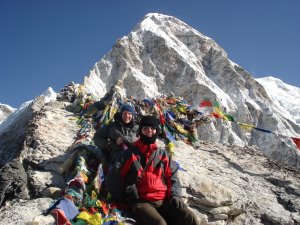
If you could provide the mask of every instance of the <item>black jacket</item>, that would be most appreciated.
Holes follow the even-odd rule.
[[[122,150],[122,146],[118,146],[115,141],[120,137],[124,139],[124,143],[129,147],[135,140],[137,140],[138,125],[135,124],[133,119],[129,124],[124,124],[122,123],[122,119],[120,113],[116,113],[114,117],[114,122],[113,122],[106,126],[102,127],[96,131],[96,132],[93,139],[95,144],[102,152],[103,156],[107,159],[108,163],[110,163],[114,161],[119,155],[120,151]]]

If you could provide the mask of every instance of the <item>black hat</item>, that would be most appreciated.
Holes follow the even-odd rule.
[[[141,132],[142,127],[147,126],[156,127],[158,130],[159,126],[159,122],[158,119],[154,116],[143,116],[140,121],[139,125],[139,129]]]
[[[159,123],[158,119],[154,116],[143,116],[141,120],[140,119],[139,128],[139,133],[141,141],[145,143],[146,144],[151,144],[155,143],[156,140],[159,133]],[[142,129],[145,125],[146,126],[156,127],[157,131],[152,137],[148,137],[146,136],[142,133]]]

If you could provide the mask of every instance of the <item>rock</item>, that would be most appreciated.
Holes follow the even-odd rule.
[[[55,220],[53,217],[54,216],[49,215],[45,216],[42,215],[34,217],[32,221],[26,222],[25,225],[51,225],[55,224],[56,221]]]
[[[232,193],[219,185],[218,185],[210,180],[201,179],[200,182],[198,178],[193,178],[189,176],[188,181],[190,186],[189,187],[189,191],[190,189],[192,195],[197,197],[192,200],[197,204],[199,204],[207,206],[212,206],[217,207],[223,205],[231,205],[233,202],[233,193]],[[196,180],[198,181],[190,183],[190,181],[193,181]]]
[[[226,214],[214,214],[213,217],[215,220],[224,220],[224,221],[228,220],[229,216]]]
[[[65,110],[66,102],[54,102],[46,105],[41,111],[38,116],[37,115],[31,123],[35,125],[32,127],[38,127],[38,129],[34,128],[27,131],[27,138],[23,152],[24,152],[24,160],[30,163],[31,167],[40,169],[48,171],[54,171],[59,173],[58,167],[65,161],[67,154],[65,154],[68,150],[68,149],[72,144],[79,128],[76,122],[75,116],[71,113]]]
[[[1,169],[0,178],[0,206],[7,200],[15,198],[27,199],[30,198],[27,181],[27,171],[32,182],[30,188],[31,194],[35,196],[41,196],[41,192],[47,187],[51,186],[64,187],[65,180],[59,174],[59,167],[68,156],[66,153],[68,149],[72,144],[79,128],[76,123],[74,115],[64,109],[67,103],[61,102],[52,102],[44,105],[43,101],[37,100],[26,108],[26,117],[22,119],[20,117],[17,124],[11,124],[6,131],[0,134],[0,148],[1,160],[5,161],[12,157],[13,160],[0,167]],[[14,130],[21,130],[18,126],[22,126],[22,132],[21,137]],[[10,131],[11,133],[9,138],[6,138]],[[15,156],[20,154],[20,158]],[[17,138],[16,142],[13,138]]]
[[[250,223],[250,221],[247,215],[245,214],[247,213],[242,213],[244,214],[241,214],[236,217],[233,217],[235,218],[231,220],[226,224],[231,225],[250,225],[254,223]]]
[[[0,130],[0,156],[1,154],[0,163],[0,167],[8,163],[19,155],[23,146],[23,143],[25,138],[26,132],[29,122],[34,116],[44,105],[43,98],[38,98],[30,103],[25,104],[24,106],[16,111],[13,116],[1,123]]]
[[[27,176],[23,166],[19,158],[17,158],[12,161],[1,168],[0,173],[0,208],[4,202],[5,201],[15,199],[13,198],[29,199],[29,193],[27,185]]]
[[[228,146],[210,143],[200,144],[198,150],[178,141],[175,151],[175,160],[179,162],[181,169],[179,173],[181,182],[184,189],[184,195],[189,206],[200,210],[202,214],[206,214],[206,219],[207,223],[217,220],[224,221],[229,221],[233,224],[261,224],[260,221],[271,221],[276,224],[296,224],[300,222],[298,219],[293,218],[295,211],[299,212],[299,195],[300,185],[298,181],[300,173],[291,169],[280,167],[261,154],[258,149],[249,147]]]
[[[65,188],[66,184],[64,177],[54,172],[46,171],[29,171],[28,174],[30,182],[31,190],[32,194],[35,196],[39,196],[41,197],[44,190],[49,187],[53,186],[58,188]]]
[[[55,222],[54,218],[50,215],[45,217],[42,214],[50,205],[53,200],[49,198],[40,198],[32,200],[20,200],[16,199],[10,202],[7,202],[5,206],[0,209],[0,224],[7,225],[11,224],[13,225],[36,224],[41,225],[54,224]]]
[[[51,187],[44,189],[42,193],[42,195],[44,198],[48,198],[57,199],[61,196],[62,192],[63,191],[59,188],[55,187]]]

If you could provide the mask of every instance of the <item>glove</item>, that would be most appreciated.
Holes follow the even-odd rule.
[[[174,207],[177,208],[185,208],[186,206],[185,204],[180,197],[176,196],[172,196],[169,200],[169,204]]]
[[[123,145],[124,139],[122,137],[120,137],[116,139],[116,143],[119,147],[122,143]]]
[[[138,191],[136,185],[137,184],[134,184],[126,187],[126,191],[125,191],[127,195],[127,197],[129,201],[135,201],[139,199],[139,196]]]

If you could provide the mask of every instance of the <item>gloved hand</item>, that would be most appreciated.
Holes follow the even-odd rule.
[[[123,145],[124,139],[122,137],[120,137],[116,139],[116,143],[119,147],[122,143]]]
[[[138,191],[136,185],[137,184],[132,184],[134,185],[130,185],[126,187],[126,192],[128,200],[133,201],[135,201],[139,199],[139,196]]]
[[[184,202],[182,201],[181,197],[175,196],[171,196],[171,198],[169,200],[169,204],[174,207],[177,208],[185,208],[186,206]]]

